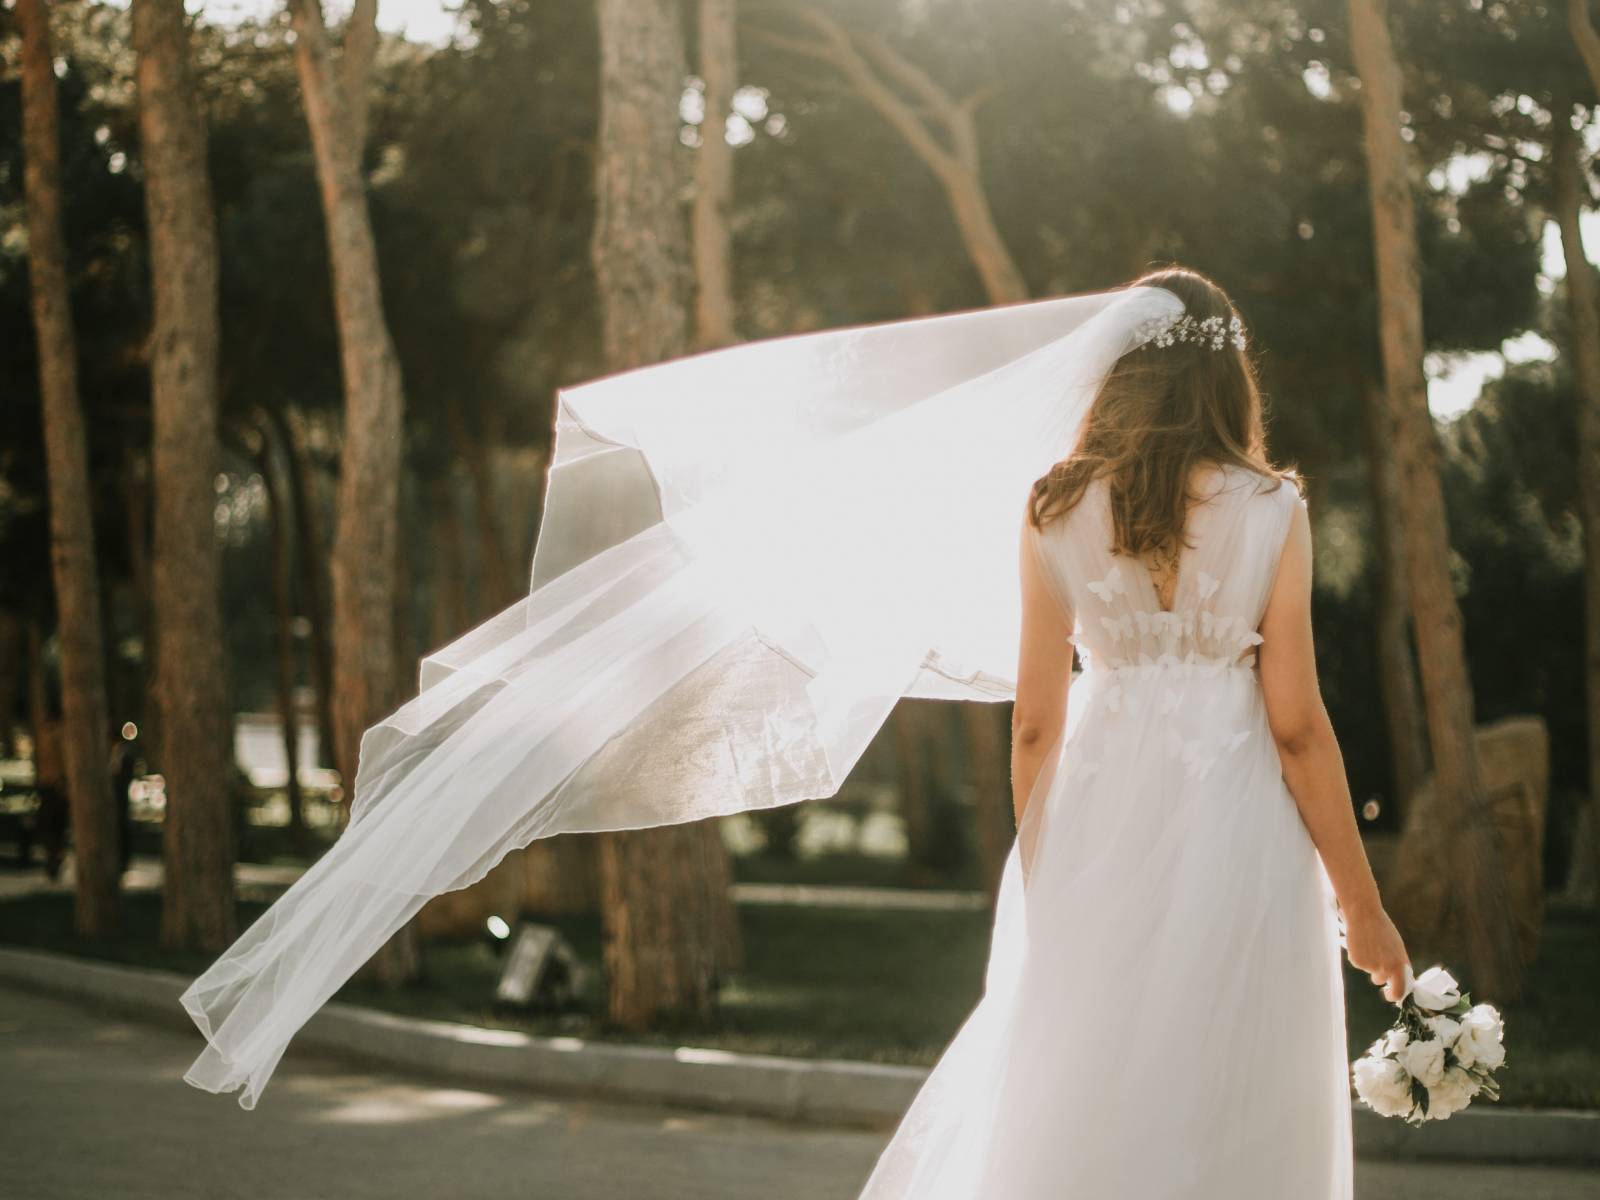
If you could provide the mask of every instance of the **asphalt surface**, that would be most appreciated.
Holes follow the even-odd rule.
[[[828,1130],[748,1118],[545,1097],[525,1092],[469,1087],[328,1063],[290,1051],[255,1112],[186,1086],[180,1078],[200,1043],[180,1031],[117,1018],[54,999],[0,988],[0,1196],[10,1200],[368,1200],[505,1200],[853,1200],[888,1133]],[[1600,1199],[1600,1171],[1468,1165],[1361,1163],[1356,1171],[1358,1200],[1442,1195],[1453,1200],[1588,1200]]]

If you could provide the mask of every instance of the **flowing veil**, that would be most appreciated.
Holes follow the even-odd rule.
[[[759,341],[620,374],[562,392],[530,595],[421,662],[421,693],[362,736],[351,821],[333,847],[187,989],[181,1000],[208,1042],[184,1078],[252,1109],[295,1031],[432,896],[476,882],[507,853],[545,835],[663,825],[833,795],[901,696],[997,702],[1012,698],[1020,621],[1017,539],[1029,485],[1069,451],[1084,413],[1113,362],[1183,310],[1172,292],[1144,287]]]

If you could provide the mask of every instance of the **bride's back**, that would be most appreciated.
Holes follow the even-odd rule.
[[[1162,668],[1179,666],[1220,668],[1251,664],[1261,621],[1298,494],[1292,482],[1234,465],[1209,465],[1198,470],[1190,487],[1196,501],[1189,507],[1170,603],[1163,604],[1161,587],[1141,557],[1112,552],[1114,537],[1107,479],[1093,480],[1073,508],[1037,530],[1043,568],[1054,593],[1073,621],[1073,639],[1086,666]]]

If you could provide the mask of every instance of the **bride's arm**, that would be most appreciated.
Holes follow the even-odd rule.
[[[1071,620],[1046,577],[1038,556],[1037,533],[1024,523],[1020,540],[1021,630],[1016,694],[1012,717],[1012,744],[1011,765],[1013,809],[1019,830],[1022,826],[1025,809],[1047,757],[1065,726],[1072,659]]]
[[[1317,683],[1311,621],[1311,536],[1306,510],[1297,503],[1261,626],[1262,643],[1258,651],[1261,683],[1272,733],[1277,744],[1285,780],[1328,873],[1346,922],[1346,952],[1353,965],[1369,974],[1391,1002],[1401,999],[1407,956],[1403,942],[1384,909],[1357,827],[1341,753]]]

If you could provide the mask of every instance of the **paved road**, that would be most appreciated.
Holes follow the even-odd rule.
[[[257,1111],[245,1114],[230,1100],[197,1092],[180,1081],[198,1042],[175,1031],[117,1019],[54,1000],[0,988],[0,1194],[10,1200],[467,1200],[524,1197],[540,1200],[851,1200],[870,1169],[884,1135],[794,1127],[761,1120],[579,1101],[553,1100],[509,1090],[466,1088],[287,1057]],[[1600,1172],[1364,1163],[1358,1170],[1358,1200],[1444,1195],[1456,1200],[1591,1200],[1600,1195]]]

